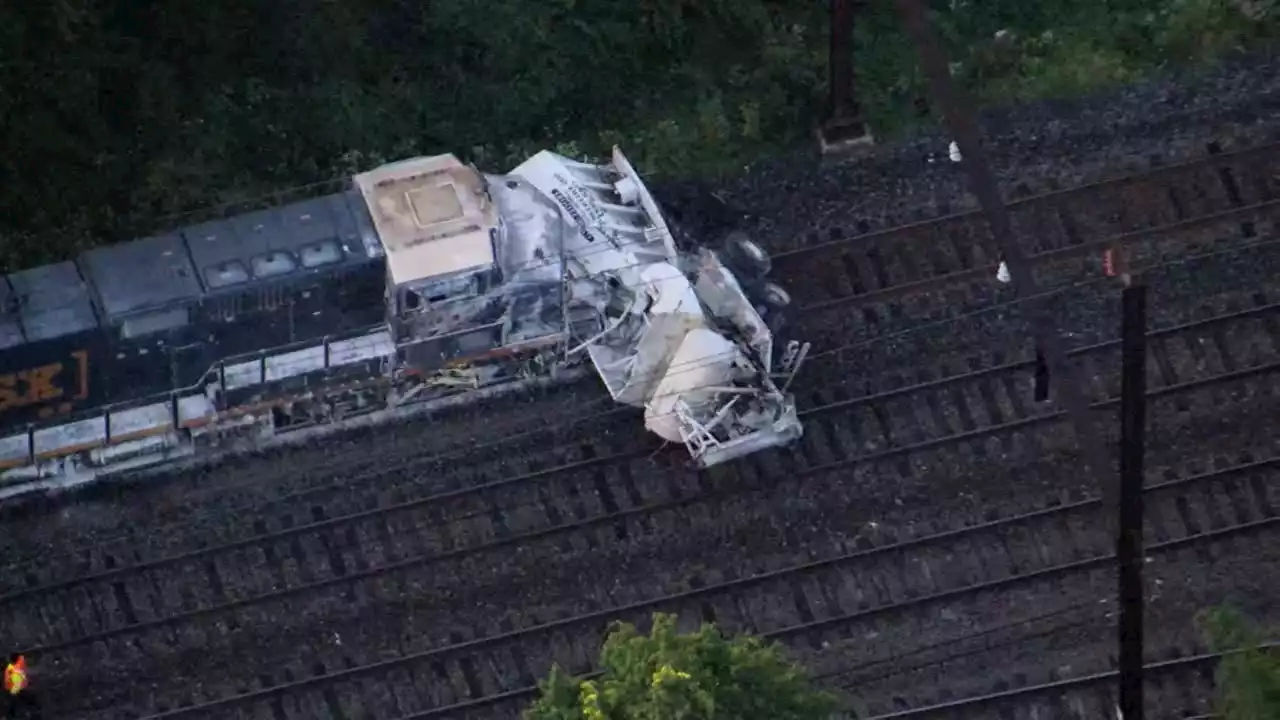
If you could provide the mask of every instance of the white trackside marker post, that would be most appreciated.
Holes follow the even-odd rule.
[[[1011,282],[1011,274],[1005,261],[1001,261],[999,264],[996,277],[998,281],[1004,284],[1007,284]]]
[[[949,148],[949,158],[951,162],[956,163],[960,162],[962,159],[962,154],[956,141],[951,141]]]

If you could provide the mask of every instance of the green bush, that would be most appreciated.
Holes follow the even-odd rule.
[[[650,635],[640,635],[632,625],[619,625],[610,633],[601,653],[601,674],[592,681],[567,677],[559,668],[553,668],[549,678],[541,684],[541,696],[525,714],[526,720],[740,720],[751,718],[775,720],[827,720],[836,706],[835,697],[813,687],[800,669],[785,659],[778,646],[747,637],[726,638],[708,624],[695,633],[678,634],[674,616],[657,614]]]
[[[1274,720],[1280,717],[1280,657],[1260,648],[1259,632],[1241,614],[1227,607],[1212,609],[1202,616],[1202,626],[1216,652],[1228,652],[1220,662],[1217,673],[1219,692],[1217,711],[1223,720]]]

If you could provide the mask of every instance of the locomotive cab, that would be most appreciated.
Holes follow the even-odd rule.
[[[501,298],[491,292],[502,283],[496,247],[499,231],[499,213],[487,190],[485,179],[477,170],[460,162],[453,154],[417,158],[387,165],[354,177],[383,245],[387,260],[388,317],[404,366],[419,373],[433,373],[502,347],[506,343],[502,319],[506,310]]]

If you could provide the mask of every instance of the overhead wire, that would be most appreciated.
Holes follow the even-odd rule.
[[[607,242],[601,247],[582,253],[567,254],[563,252],[551,256],[525,262],[509,268],[503,268],[505,272],[516,273],[542,268],[568,264],[566,258],[581,258],[614,251],[621,251],[628,246],[646,246],[651,244],[644,240],[625,239],[616,245],[612,242]],[[636,262],[569,279],[573,281],[591,280],[621,272],[651,265],[652,261],[638,260]],[[1060,293],[1062,288],[1026,296],[1026,302],[1047,298]],[[630,291],[648,289],[652,284],[639,280],[630,284],[622,284],[623,288]],[[336,187],[345,180],[339,178],[301,187],[301,189],[324,186]],[[575,224],[561,218],[567,234],[574,234],[569,231]],[[815,357],[844,349],[851,349],[847,346],[822,352],[810,357]],[[851,245],[859,241],[859,235],[840,241]],[[680,224],[672,225],[669,221],[667,225],[673,236]],[[260,197],[264,200],[279,195],[274,193]],[[605,231],[609,228],[593,226],[589,229]],[[972,214],[975,220],[980,219],[980,212],[976,211]],[[948,318],[938,322],[951,322],[960,318]],[[713,361],[723,359],[721,356],[713,356]],[[1016,304],[1022,300],[1015,300],[1008,304]],[[644,229],[637,227],[637,234]],[[987,312],[995,308],[988,308],[982,312]],[[730,351],[727,356],[732,357],[734,353]],[[1087,284],[1093,281],[1085,281],[1080,285]],[[280,210],[278,206],[272,210]]]
[[[1044,637],[1087,624],[1093,619],[1070,622],[1008,640],[988,644],[983,648],[951,654],[942,659],[917,662],[903,666],[899,665],[903,660],[962,643],[991,636],[1000,632],[1048,620],[1055,620],[1081,610],[1111,603],[1114,599],[1105,597],[1073,602],[1055,609],[1012,620],[1007,620],[979,630],[968,631],[955,636],[912,648],[905,652],[896,652],[890,657],[880,657],[812,675],[816,680],[824,680],[866,672],[872,668],[897,665],[889,669],[881,670],[871,676],[870,680],[881,680],[919,670],[934,665],[955,660],[989,651],[994,648],[1040,637]],[[840,687],[849,687],[850,682],[841,682]]]
[[[957,322],[968,317],[995,311],[1001,308],[1028,302],[1044,300],[1068,291],[1096,283],[1105,282],[1109,278],[1096,278],[1065,286],[1061,286],[1047,291],[1034,293],[1018,299],[980,309],[973,313],[946,318],[916,326],[905,331],[878,336],[870,340],[821,351],[810,355],[810,359],[814,359],[835,353],[851,351],[859,347],[887,341],[914,332],[921,331],[933,326]],[[678,368],[682,365],[688,365],[687,372],[695,372],[721,361],[732,358],[737,354],[736,350],[720,355],[706,357],[680,364],[667,366],[661,373],[667,376],[672,375],[671,368]],[[651,264],[643,261],[603,271],[609,273]],[[635,291],[649,286],[645,283],[639,282],[631,285],[623,285],[626,289]],[[553,264],[556,260],[548,260],[537,263],[525,264],[530,268]],[[1195,260],[1195,256],[1159,266],[1175,265],[1179,262],[1189,262]],[[1246,249],[1247,245],[1226,250],[1221,252],[1234,252]],[[844,241],[850,244],[856,243],[859,237],[853,237]],[[598,252],[607,252],[615,248],[603,247]],[[643,244],[643,241],[636,241],[628,244]],[[1205,257],[1213,256],[1220,253],[1208,253]],[[595,275],[589,275],[579,279],[589,279]],[[650,381],[658,378],[646,378],[642,380]],[[975,219],[980,218],[980,214],[974,213]],[[670,226],[674,234],[676,226]],[[587,255],[595,254],[590,251]]]
[[[214,208],[171,214],[166,218],[203,217],[208,213],[225,212],[231,208],[251,206],[257,203],[272,201],[275,205],[257,210],[267,212],[281,210],[288,205],[280,203],[280,198],[302,192],[323,189],[337,191],[331,194],[344,195],[351,189],[351,177],[339,177],[304,185],[278,192],[264,194],[247,200],[224,203]],[[893,229],[883,229],[821,243],[816,247],[797,248],[774,256],[779,258],[808,253],[819,247],[824,248],[842,244],[852,245],[869,236],[883,235]],[[528,261],[504,269],[510,272],[520,272],[563,264],[566,256],[562,253]],[[616,250],[622,250],[624,246],[642,246],[651,244],[643,240],[624,239],[615,246],[609,241],[584,253],[575,253],[575,257],[588,257]],[[983,221],[981,208],[930,219],[922,222],[953,221],[967,219],[979,223]],[[682,227],[682,223],[663,217],[664,223],[674,238]],[[650,265],[649,261],[640,261],[635,263],[608,269],[605,273]],[[564,224],[567,234],[575,234],[569,230],[579,226],[557,214],[558,219]],[[482,173],[483,178],[521,177],[510,173]],[[1034,201],[1034,197],[1009,200],[1006,205],[1019,205]],[[611,231],[611,227],[594,225],[586,228],[606,234]],[[300,197],[314,200],[324,196],[307,194]],[[219,217],[222,220],[232,220],[239,214]],[[641,234],[644,228],[637,225],[634,234]],[[573,279],[592,279],[596,273]],[[182,227],[168,231],[172,233],[181,233]],[[363,195],[356,190],[355,195],[363,201]],[[1060,194],[1071,190],[1060,190],[1049,194]],[[619,241],[618,237],[606,237],[607,240]],[[376,231],[370,225],[369,229],[376,235]],[[246,214],[256,210],[244,210]],[[1124,180],[1120,178],[1109,182]],[[1144,175],[1155,171],[1149,170]]]
[[[812,353],[808,359],[814,360],[890,342],[917,333],[975,318],[1027,302],[1041,300],[1095,284],[1106,282],[1111,278],[1098,277],[1027,296],[986,306],[972,311],[919,324],[903,330],[879,335],[869,339]],[[715,364],[735,358],[738,353],[736,348],[726,353],[668,366],[650,376],[632,376],[632,381],[650,382],[685,372],[697,372]],[[523,430],[506,433],[486,442],[463,449],[448,450],[440,455],[421,459],[426,462],[444,458],[514,441],[523,437],[547,432],[546,427],[533,430]],[[630,406],[619,406],[600,412],[557,420],[557,427],[562,428],[634,411]],[[1198,256],[1187,257],[1155,267],[1170,267],[1204,258],[1245,251],[1250,248],[1272,244],[1264,241],[1234,247]],[[604,396],[588,401],[581,410],[589,410],[592,405],[611,403],[612,397],[606,392]],[[653,416],[657,418],[670,417],[670,412]],[[615,249],[607,246],[599,251],[604,252]],[[855,237],[848,240],[850,244],[858,242]],[[548,265],[557,261],[551,260],[542,263]],[[625,268],[648,263],[636,263]]]

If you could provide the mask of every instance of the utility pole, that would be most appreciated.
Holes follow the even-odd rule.
[[[1142,575],[1144,556],[1143,544],[1146,363],[1146,288],[1142,285],[1130,285],[1126,275],[1126,286],[1123,292],[1120,478],[1121,482],[1117,542],[1120,605],[1118,685],[1120,720],[1144,720],[1143,650],[1144,598]]]
[[[856,0],[830,0],[828,100],[826,118],[817,133],[821,151],[824,155],[848,152],[860,146],[870,145],[873,141],[868,128],[862,120],[857,101],[853,51],[853,35]]]
[[[1121,483],[1115,483],[1110,457],[1079,384],[1075,366],[1069,362],[1042,302],[1032,300],[1029,312],[1037,347],[1038,373],[1052,376],[1076,433],[1086,471],[1098,482],[1107,512],[1103,519],[1116,538],[1121,600],[1120,639],[1120,711],[1122,720],[1143,720],[1142,654],[1143,592],[1141,579],[1142,537],[1143,434],[1145,426],[1145,289],[1133,286],[1132,277],[1121,256],[1120,275],[1126,287],[1124,295]],[[1014,235],[1008,210],[982,146],[980,131],[969,101],[952,78],[948,62],[922,0],[897,0],[903,24],[915,43],[933,100],[944,124],[958,146],[970,182],[1001,251],[1003,268],[1019,294],[1038,295],[1039,288]]]
[[[960,149],[962,165],[969,176],[970,189],[979,201],[1015,290],[1019,296],[1037,296],[1040,290],[1023,252],[1015,237],[1009,213],[981,143],[980,130],[967,97],[952,79],[948,61],[928,17],[922,0],[897,0],[903,24],[915,43],[936,110]],[[1081,388],[1075,366],[1067,358],[1060,335],[1053,329],[1055,324],[1040,300],[1034,299],[1027,303],[1037,350],[1041,353],[1058,398],[1062,400],[1082,452],[1083,470],[1098,483],[1107,508],[1116,508],[1119,502],[1111,455],[1095,425],[1095,417]],[[1114,515],[1108,513],[1105,517],[1108,527],[1114,532]]]

